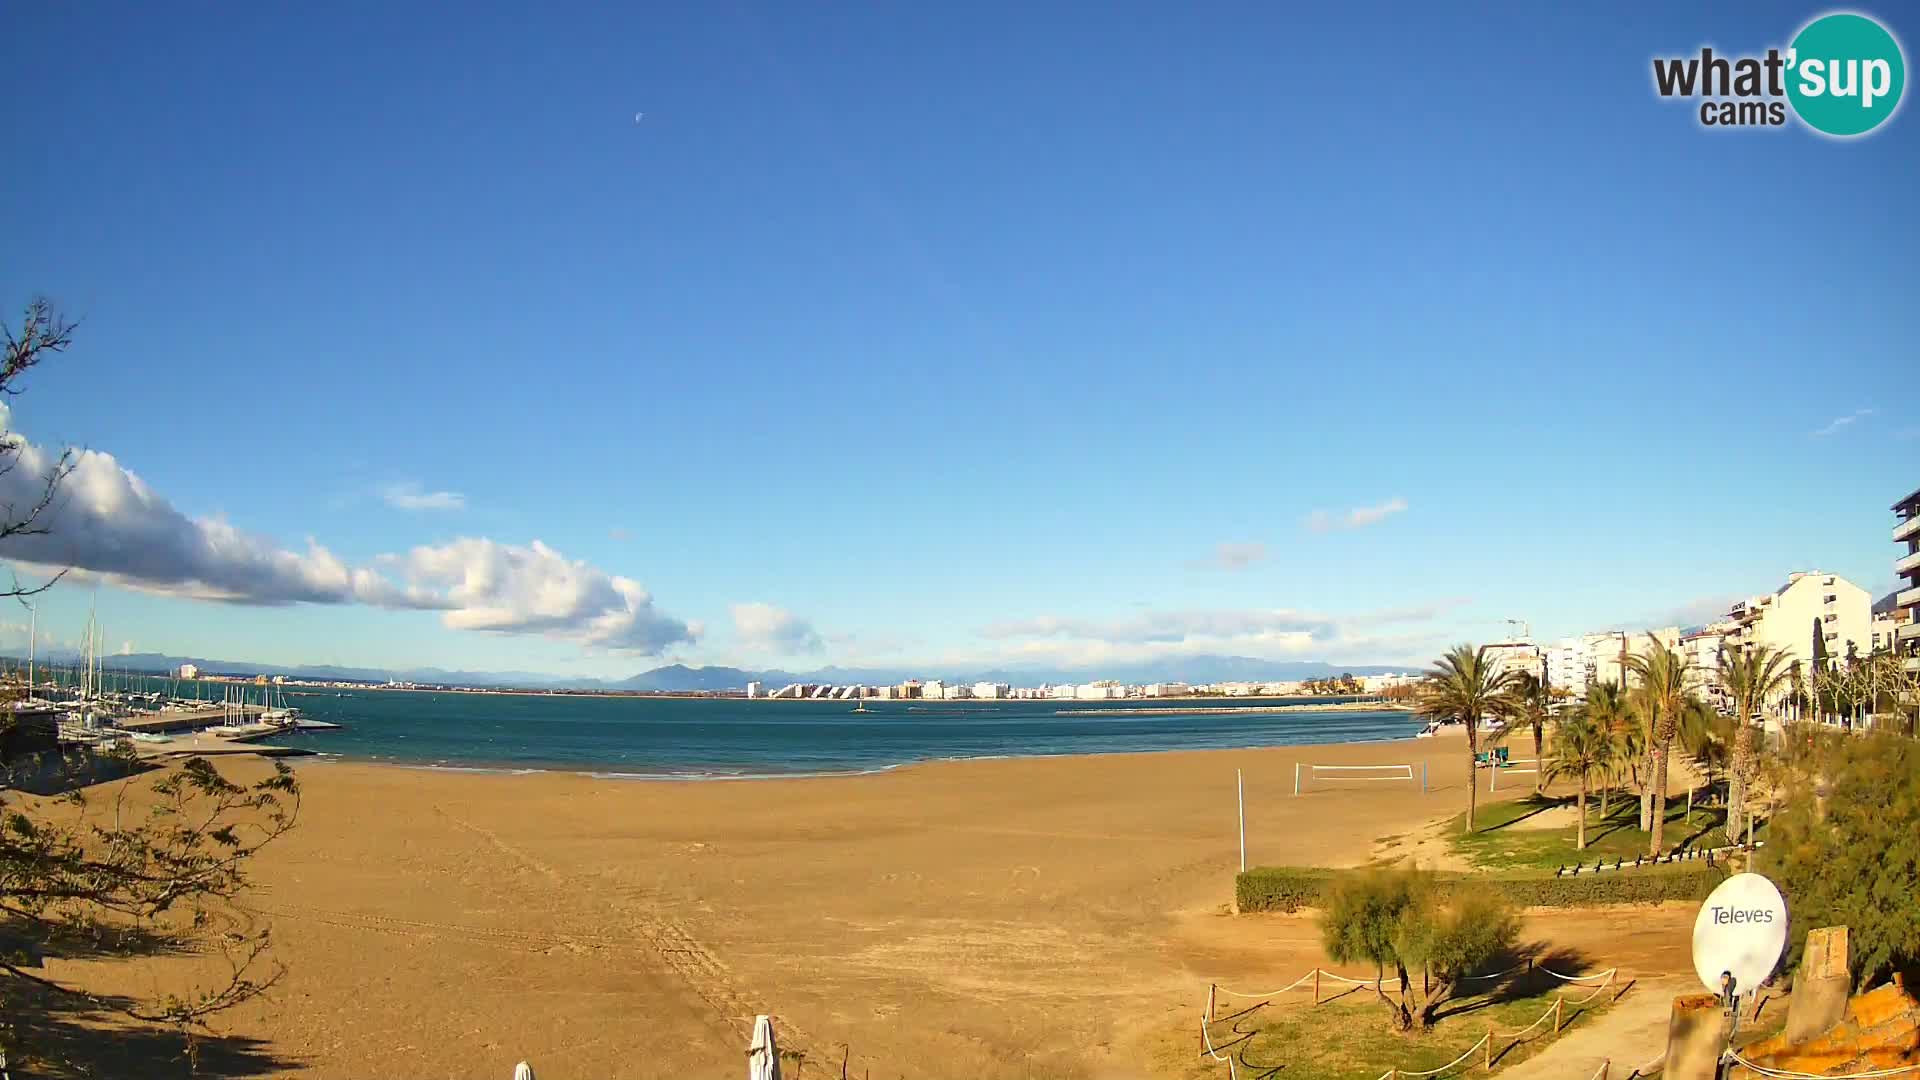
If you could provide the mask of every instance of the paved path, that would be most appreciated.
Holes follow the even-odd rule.
[[[1650,1062],[1664,1052],[1672,999],[1679,989],[1672,979],[1642,980],[1606,1013],[1589,1023],[1577,1024],[1537,1056],[1497,1073],[1501,1080],[1591,1080],[1604,1062],[1612,1061],[1608,1080],[1626,1080],[1635,1068]]]

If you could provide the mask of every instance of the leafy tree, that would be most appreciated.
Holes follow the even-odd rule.
[[[1467,832],[1473,832],[1477,800],[1476,765],[1479,725],[1483,718],[1497,717],[1515,681],[1514,671],[1499,671],[1484,647],[1460,644],[1439,658],[1423,678],[1416,702],[1416,716],[1461,722],[1466,729],[1469,759],[1468,808],[1465,827]]]
[[[1709,791],[1718,791],[1720,778],[1729,770],[1734,733],[1732,721],[1695,697],[1685,701],[1678,733],[1679,744],[1706,781]]]
[[[1646,653],[1628,657],[1628,669],[1640,679],[1638,691],[1650,725],[1651,789],[1649,854],[1659,855],[1663,847],[1665,807],[1672,746],[1688,702],[1692,697],[1689,687],[1691,662],[1649,635],[1651,649]]]
[[[1470,888],[1441,892],[1430,874],[1418,871],[1379,869],[1348,878],[1330,892],[1320,919],[1323,947],[1335,963],[1373,963],[1377,972],[1376,995],[1390,1010],[1395,1031],[1431,1028],[1438,1008],[1452,999],[1463,978],[1512,947],[1519,925],[1510,907],[1489,891]],[[1400,981],[1397,999],[1387,997],[1382,984],[1390,968]],[[1412,975],[1416,970],[1423,975],[1417,987]]]
[[[1895,971],[1913,972],[1920,964],[1920,828],[1920,744],[1888,732],[1858,736],[1821,733],[1800,768],[1783,770],[1784,804],[1773,822],[1768,851],[1777,857],[1776,876],[1788,900],[1796,929],[1843,925],[1849,928],[1850,963],[1857,989],[1865,990]]]
[[[1787,653],[1765,644],[1755,644],[1744,649],[1729,651],[1723,646],[1718,655],[1717,679],[1726,690],[1733,707],[1733,739],[1726,833],[1730,840],[1738,842],[1747,811],[1748,790],[1756,775],[1752,723],[1763,716],[1768,702],[1776,700],[1790,687],[1791,675]]]
[[[208,1017],[258,994],[277,979],[281,969],[267,958],[268,934],[230,911],[231,901],[245,888],[247,859],[293,826],[298,806],[298,783],[283,763],[270,776],[247,787],[229,781],[204,759],[193,758],[161,775],[129,803],[130,782],[116,785],[110,822],[78,788],[61,799],[28,799],[5,794],[5,776],[0,774],[0,1058],[11,1048],[7,1022],[58,1000],[174,1026],[187,1034],[190,1054]],[[145,1004],[123,996],[94,997],[40,974],[39,959],[75,949],[101,957],[164,946],[225,955],[231,968],[224,982]],[[0,394],[19,394],[18,377],[70,345],[73,328],[42,299],[30,303],[18,331],[4,326],[5,356],[0,366]],[[57,494],[74,460],[64,454],[39,481],[33,503],[0,507],[0,555],[10,537],[48,533]],[[0,476],[21,465],[24,441],[0,431]],[[26,595],[50,587],[59,576],[43,584],[0,590],[0,598]],[[16,724],[13,710],[0,705],[0,724]]]
[[[1597,773],[1604,774],[1612,763],[1613,745],[1608,733],[1586,710],[1570,710],[1555,719],[1551,755],[1544,759],[1544,774],[1549,780],[1569,774],[1577,778],[1579,788],[1578,799],[1577,850],[1584,851],[1586,844],[1586,811],[1590,777]]]

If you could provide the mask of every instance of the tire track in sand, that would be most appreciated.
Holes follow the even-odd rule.
[[[738,983],[725,963],[681,924],[663,914],[657,906],[638,907],[623,901],[620,906],[661,968],[679,977],[725,1027],[743,1039],[750,1035],[754,1018],[763,1011],[775,1019],[783,1033],[783,1042],[800,1051],[810,1052],[811,1039],[788,1016],[759,1008]],[[450,823],[478,837],[502,853],[540,872],[555,884],[564,884],[565,876],[549,864],[503,839],[496,833],[434,805],[434,811]]]

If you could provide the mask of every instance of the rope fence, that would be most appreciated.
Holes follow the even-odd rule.
[[[1471,1059],[1477,1052],[1483,1055],[1484,1066],[1490,1071],[1496,1059],[1521,1042],[1530,1041],[1548,1021],[1552,1021],[1552,1032],[1558,1034],[1564,1027],[1566,1006],[1582,1007],[1610,990],[1618,974],[1618,967],[1583,975],[1569,975],[1527,962],[1496,973],[1461,977],[1458,982],[1483,981],[1508,976],[1523,971],[1539,971],[1569,985],[1595,984],[1592,992],[1573,1000],[1563,991],[1556,994],[1552,1003],[1535,1021],[1515,1032],[1503,1034],[1491,1029],[1457,1058],[1437,1068],[1425,1070],[1389,1069],[1379,1080],[1435,1077]],[[1238,1080],[1233,1053],[1222,1055],[1212,1042],[1208,1025],[1217,1018],[1216,1009],[1220,997],[1269,1000],[1312,983],[1315,1004],[1321,1003],[1321,978],[1352,987],[1372,986],[1384,990],[1385,976],[1372,980],[1354,979],[1316,967],[1286,986],[1268,993],[1253,993],[1230,990],[1210,983],[1200,1025],[1206,1055],[1229,1066],[1229,1080]],[[1920,1069],[1918,1065],[1900,1069],[1861,1074],[1857,1077],[1828,1078],[1796,1073],[1754,1071],[1779,1080],[1870,1080]],[[1604,1062],[1592,1080],[1604,1080],[1610,1062]],[[1232,1042],[1244,1042],[1254,1035],[1248,1032]],[[1397,987],[1402,981],[1397,977],[1391,980]],[[1496,1053],[1495,1043],[1504,1043]],[[1244,1011],[1260,1008],[1257,1004]]]
[[[1225,1062],[1229,1069],[1230,1080],[1237,1080],[1237,1071],[1231,1054],[1222,1055],[1216,1051],[1212,1044],[1207,1028],[1208,1019],[1203,1015],[1200,1027],[1207,1054],[1217,1061]]]
[[[1737,1051],[1729,1050],[1728,1054],[1733,1063],[1750,1070],[1756,1074],[1781,1080],[1871,1080],[1920,1071],[1920,1063],[1911,1064],[1850,1074],[1812,1073],[1775,1069],[1757,1064],[1741,1056]]]

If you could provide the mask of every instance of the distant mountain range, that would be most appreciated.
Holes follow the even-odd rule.
[[[442,685],[677,692],[741,689],[754,680],[772,689],[794,682],[883,685],[914,678],[940,678],[950,682],[1004,682],[1019,686],[1110,679],[1136,684],[1177,681],[1198,684],[1234,681],[1291,681],[1343,674],[1366,675],[1410,671],[1407,666],[1335,665],[1317,661],[1276,661],[1245,657],[1207,655],[1095,668],[1028,667],[977,669],[827,667],[808,671],[755,670],[721,666],[690,667],[680,664],[662,666],[616,681],[519,671],[491,672],[445,670],[437,668],[383,669],[327,665],[288,666],[153,653],[136,653],[102,658],[106,668],[160,674],[191,663],[207,674],[251,675],[259,673],[281,674],[292,678],[380,683],[391,680]],[[79,659],[73,652],[39,656],[40,663],[69,664]]]

